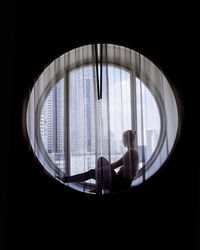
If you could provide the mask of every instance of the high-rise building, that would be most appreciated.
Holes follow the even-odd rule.
[[[95,94],[93,80],[93,70],[92,66],[88,66],[81,69],[78,69],[70,73],[70,89],[69,91],[70,97],[70,149],[71,155],[78,155],[93,154],[95,153],[96,123],[95,119],[96,114],[95,109]]]
[[[44,146],[46,150],[49,154],[53,161],[59,165],[59,161],[63,161],[64,156],[64,81],[62,78],[52,89],[47,97],[41,112],[40,127],[41,135]]]

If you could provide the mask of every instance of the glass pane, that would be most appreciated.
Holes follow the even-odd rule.
[[[70,174],[72,175],[84,172],[96,167],[95,166],[95,146],[96,142],[95,119],[95,106],[96,98],[94,86],[93,81],[93,66],[86,66],[74,70],[70,72],[69,77],[69,83],[70,113],[69,117],[70,123]],[[88,182],[93,181],[94,180],[89,180]]]
[[[140,161],[139,167],[141,168],[143,164],[144,163],[145,163],[149,160],[157,145],[160,132],[160,117],[158,107],[156,103],[155,99],[152,94],[143,82],[140,81],[140,79],[136,78],[136,87],[137,109],[137,130],[138,146],[138,150]]]
[[[122,135],[124,131],[131,129],[131,107],[130,82],[130,73],[124,69],[110,65],[107,68],[103,65],[103,76],[102,99],[98,100],[93,66],[89,65],[71,71],[69,75],[69,99],[70,107],[69,111],[70,131],[70,174],[72,175],[84,172],[89,170],[95,168],[97,158],[102,155],[112,162],[117,160],[122,157],[126,150],[122,142]],[[64,79],[61,79],[52,89],[47,97],[42,110],[40,122],[40,128],[42,140],[45,148],[53,162],[63,171],[65,167],[64,142]],[[153,96],[145,84],[137,78],[136,83],[137,115],[137,131],[138,149],[140,160],[140,166],[149,159],[154,151],[158,141],[160,130],[160,118],[157,105]],[[89,183],[94,183],[94,180],[88,180]]]
[[[94,70],[92,66],[85,66],[74,70],[70,72],[70,88],[69,92],[70,104],[70,157],[71,175],[81,173],[96,167],[96,161],[99,156],[103,156],[112,162],[117,160],[124,154],[125,150],[122,141],[122,135],[125,130],[131,129],[131,116],[130,83],[130,73],[120,68],[109,65],[108,67],[103,66],[102,96],[102,100],[98,100],[96,82],[94,78]]]
[[[110,128],[110,134],[111,156],[111,162],[114,162],[122,157],[126,150],[122,142],[122,135],[124,131],[131,129],[131,110],[130,87],[130,74],[129,72],[114,66],[109,66],[108,70],[109,78],[109,94]]]

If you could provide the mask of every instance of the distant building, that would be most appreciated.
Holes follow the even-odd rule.
[[[62,79],[50,92],[46,100],[42,110],[40,122],[40,127],[41,135],[44,145],[45,148],[49,154],[63,154],[64,152],[64,94],[63,96],[64,88],[64,82]]]
[[[96,134],[95,129],[95,119],[94,115],[95,111],[94,102],[93,73],[92,67],[85,70],[77,70],[70,73],[70,115],[70,150],[72,155],[80,155],[95,153],[95,138]]]

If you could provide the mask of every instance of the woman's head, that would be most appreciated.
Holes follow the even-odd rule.
[[[134,146],[136,135],[136,131],[132,130],[128,130],[124,132],[123,135],[123,142],[125,147],[127,147]]]

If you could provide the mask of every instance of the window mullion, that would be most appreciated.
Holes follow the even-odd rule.
[[[69,176],[70,174],[70,121],[69,123],[70,115],[70,107],[69,84],[69,71],[66,71],[64,75],[64,112],[64,146],[65,164],[65,175]]]

